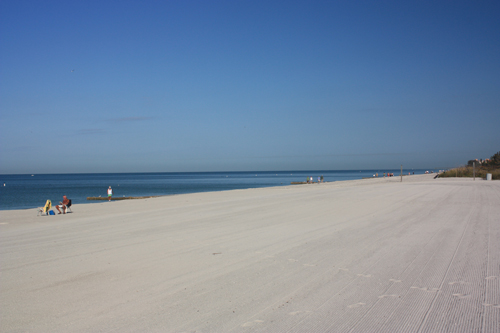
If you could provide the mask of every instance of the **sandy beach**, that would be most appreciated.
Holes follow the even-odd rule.
[[[180,195],[148,199],[73,205],[71,214],[37,217],[37,209],[0,211],[0,332],[298,332],[500,332],[500,182],[468,179],[433,179],[433,174],[400,177]]]

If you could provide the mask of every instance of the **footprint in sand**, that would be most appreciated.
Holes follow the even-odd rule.
[[[447,284],[452,285],[458,284],[463,285],[468,283],[464,281],[452,281],[454,282],[450,282]]]
[[[458,293],[456,293],[454,294],[451,295],[460,299],[467,298],[470,296],[470,295]]]
[[[500,308],[500,304],[492,304],[484,303],[483,305],[487,307],[491,307],[489,306],[496,308]]]
[[[366,303],[362,303],[361,302],[347,306],[349,308],[356,308],[366,305]]]
[[[488,280],[493,280],[498,278],[498,276],[489,276],[484,279]]]
[[[256,325],[265,322],[262,320],[255,320],[253,321],[244,323],[243,325],[242,323],[242,327],[248,327]]]
[[[409,288],[412,289],[416,289],[428,292],[435,292],[439,291],[439,288],[435,288],[419,287],[413,286]]]
[[[388,295],[384,295],[378,296],[378,298],[383,299],[383,298],[392,297],[400,297],[399,295],[395,294],[392,294]]]
[[[357,276],[364,277],[368,278],[371,277],[371,274],[366,274],[368,275],[362,274],[357,274]]]
[[[296,312],[292,312],[288,313],[288,314],[293,316],[304,313],[312,313],[312,311],[294,311]]]
[[[401,280],[393,279],[389,279],[389,281],[396,283],[400,283],[403,281]]]

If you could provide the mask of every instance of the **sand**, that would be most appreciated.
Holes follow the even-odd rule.
[[[73,205],[71,214],[37,217],[35,209],[0,212],[0,332],[247,332],[500,332],[500,182],[465,179],[433,179],[433,175],[404,176],[402,184],[399,177],[329,183],[182,195],[140,200]]]

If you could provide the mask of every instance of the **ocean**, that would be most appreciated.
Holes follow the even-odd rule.
[[[382,176],[383,172],[392,172],[396,176],[400,174],[400,170],[324,170],[302,171],[234,172],[196,172],[174,173],[144,173],[66,174],[4,175],[0,175],[0,210],[26,209],[44,206],[47,199],[51,200],[54,205],[59,203],[64,195],[71,199],[73,204],[92,204],[100,201],[88,201],[86,197],[107,197],[107,189],[111,185],[114,197],[145,196],[158,196],[191,193],[280,186],[286,186],[294,182],[306,181],[307,177],[313,177],[315,182],[322,175],[325,182],[360,179],[364,177],[371,177],[377,173]],[[421,174],[427,170],[403,170],[404,175],[410,173]]]

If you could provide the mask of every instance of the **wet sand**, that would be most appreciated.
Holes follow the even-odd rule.
[[[71,214],[37,217],[36,209],[0,212],[0,331],[5,332],[185,332],[238,332],[253,331],[276,332],[500,332],[500,182],[465,179],[433,179],[433,175],[404,176],[402,184],[399,177],[280,187],[179,195],[139,200],[73,205]]]

